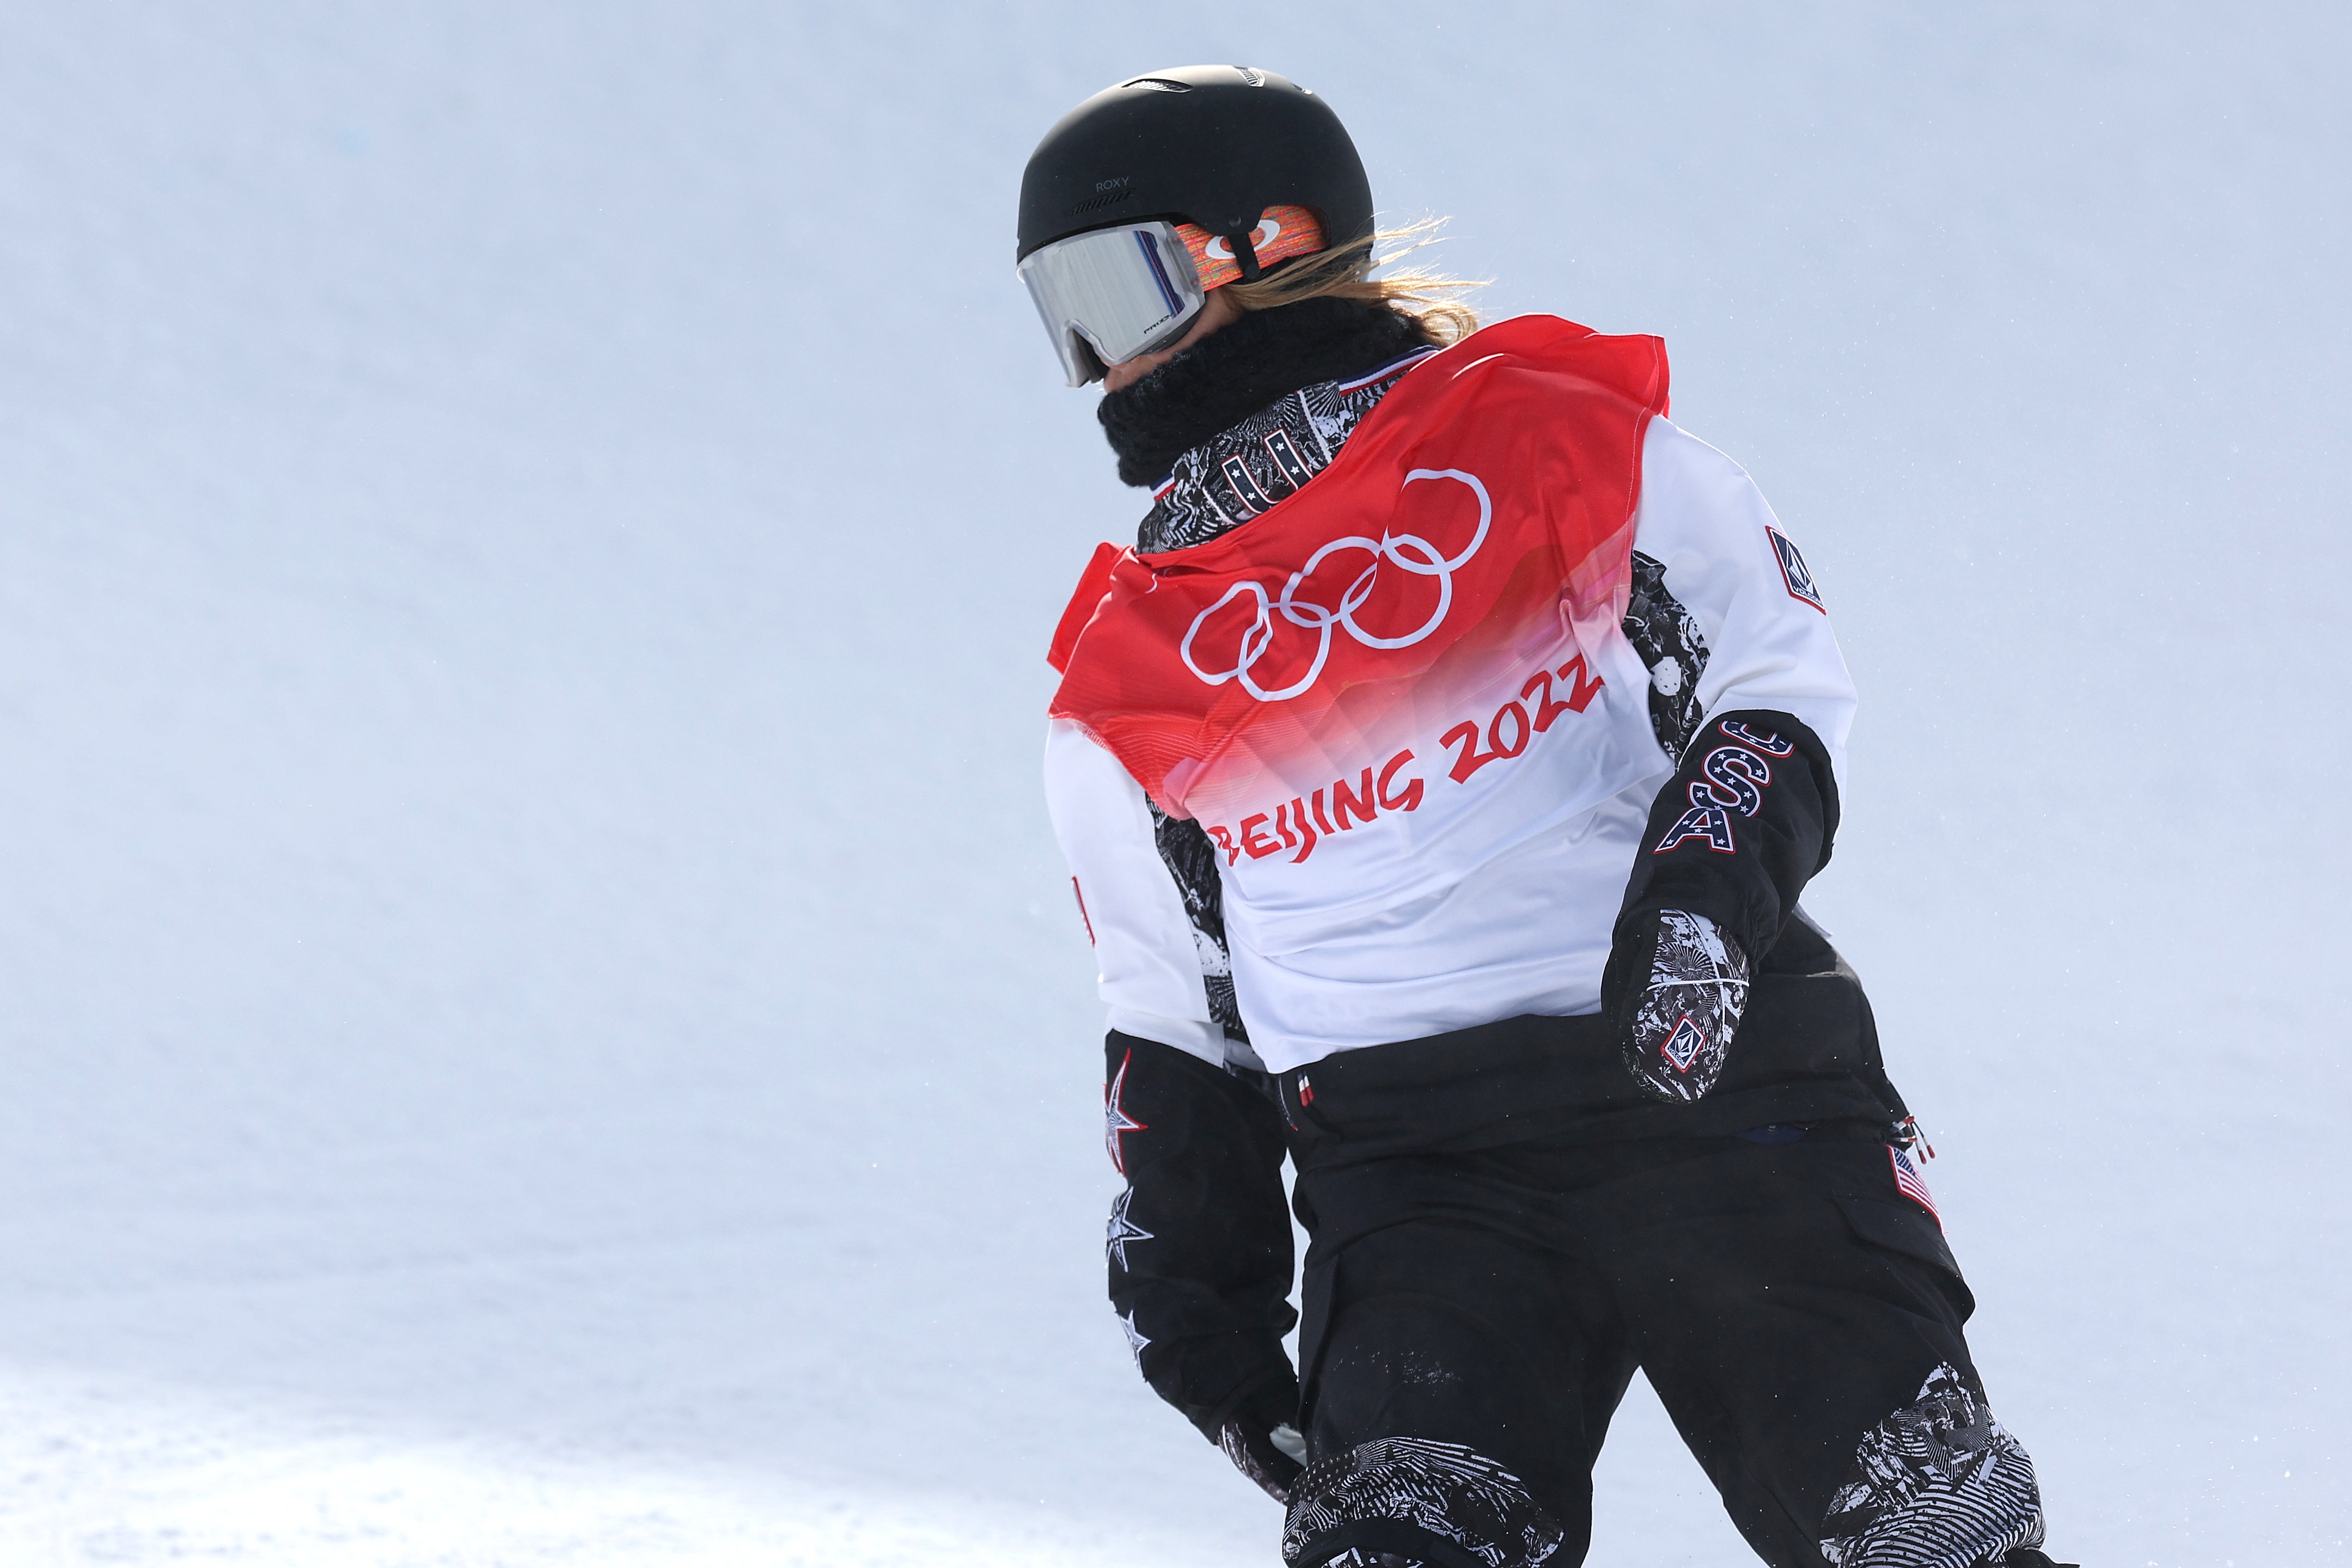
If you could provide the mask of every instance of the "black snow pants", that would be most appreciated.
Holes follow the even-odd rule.
[[[1303,1419],[1311,1466],[1294,1490],[1283,1547],[1289,1568],[1402,1560],[1444,1568],[1574,1568],[1590,1540],[1591,1471],[1610,1419],[1636,1369],[1643,1372],[1754,1551],[1775,1568],[1969,1568],[2043,1536],[2031,1459],[1992,1417],[1961,1331],[1974,1303],[1914,1174],[1872,1124],[1841,1124],[1609,1144],[1538,1140],[1464,1153],[1403,1153],[1348,1163],[1302,1162],[1295,1204],[1313,1239],[1304,1272]]]

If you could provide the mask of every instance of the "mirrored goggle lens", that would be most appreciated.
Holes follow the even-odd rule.
[[[1170,224],[1156,223],[1087,233],[1055,243],[1030,255],[1018,267],[1061,358],[1069,385],[1077,386],[1100,377],[1103,366],[1119,363],[1174,341],[1201,308],[1203,297],[1190,256]]]

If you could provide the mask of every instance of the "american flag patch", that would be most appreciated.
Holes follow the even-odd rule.
[[[1940,1214],[1926,1184],[1903,1151],[1892,1145],[1886,1145],[1895,1181],[1899,1189],[1927,1210],[1941,1228]]]

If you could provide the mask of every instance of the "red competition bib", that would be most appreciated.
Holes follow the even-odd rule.
[[[1524,316],[1488,328],[1414,366],[1359,425],[1328,468],[1266,512],[1200,546],[1152,556],[1100,545],[1058,626],[1048,660],[1063,676],[1049,712],[1077,723],[1111,751],[1165,811],[1189,818],[1243,790],[1299,788],[1411,737],[1471,693],[1567,640],[1591,654],[1623,614],[1644,430],[1668,406],[1668,370],[1663,341],[1649,336],[1604,336],[1554,317]]]

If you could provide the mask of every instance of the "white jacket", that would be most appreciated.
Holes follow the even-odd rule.
[[[1095,948],[1110,1027],[1205,1058],[1285,1071],[1332,1054],[1525,1015],[1596,1013],[1612,931],[1654,797],[1704,716],[1738,709],[1780,710],[1807,724],[1829,749],[1842,795],[1854,691],[1810,571],[1747,473],[1727,456],[1659,417],[1643,437],[1640,502],[1633,515],[1634,604],[1623,626],[1607,629],[1581,668],[1513,706],[1517,675],[1458,724],[1435,723],[1375,763],[1374,821],[1333,817],[1357,781],[1336,778],[1329,800],[1318,790],[1295,825],[1286,807],[1202,825],[1216,840],[1224,944],[1191,919],[1146,793],[1112,754],[1068,720],[1051,721],[1045,760],[1048,801]],[[1246,1042],[1217,1022],[1210,989],[1229,976]],[[1546,700],[1559,719],[1534,734],[1528,714]]]

